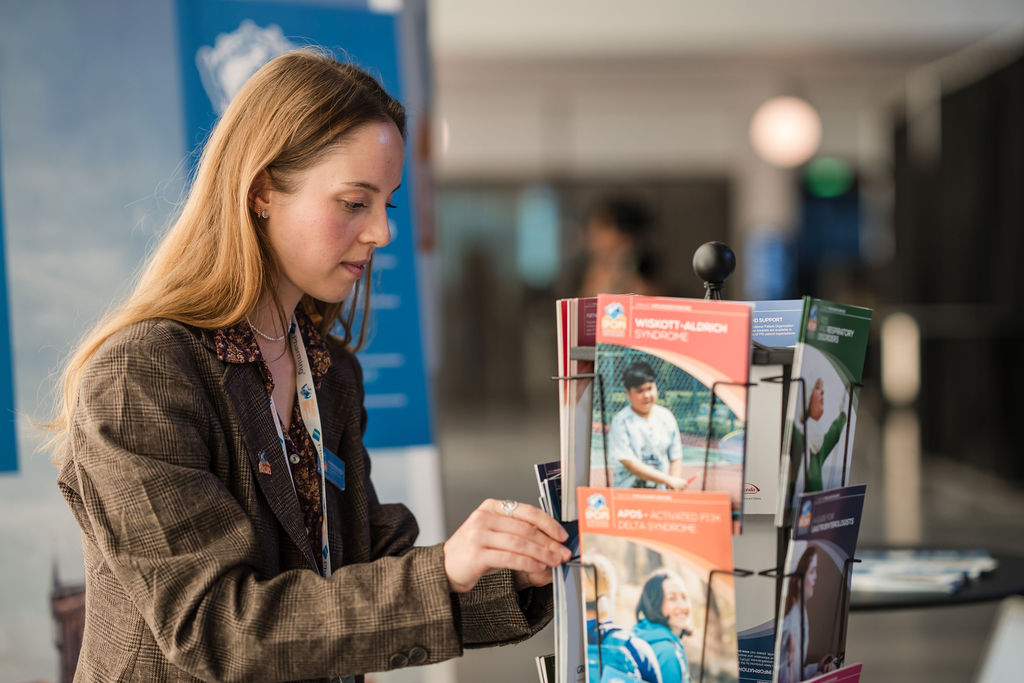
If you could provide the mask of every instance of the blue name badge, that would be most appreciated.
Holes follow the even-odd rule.
[[[337,456],[329,450],[324,447],[325,465],[325,477],[341,491],[345,491],[345,463]]]

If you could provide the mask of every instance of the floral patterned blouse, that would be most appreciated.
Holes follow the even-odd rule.
[[[322,527],[322,507],[320,495],[320,480],[317,451],[303,421],[298,400],[294,400],[289,428],[284,431],[286,451],[308,536],[315,557],[320,558]],[[215,345],[218,358],[226,363],[258,363],[264,379],[268,400],[274,388],[274,382],[257,343],[255,335],[247,322],[243,321],[231,327],[220,329],[215,332]],[[309,317],[300,307],[294,312],[305,347],[316,388],[320,388],[321,382],[331,363],[329,353],[320,334]]]

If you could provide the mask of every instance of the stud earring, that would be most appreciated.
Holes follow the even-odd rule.
[[[263,208],[259,216],[263,219],[267,219],[268,218],[268,214],[267,209]]]

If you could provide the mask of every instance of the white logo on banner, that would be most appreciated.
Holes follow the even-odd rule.
[[[213,47],[203,46],[196,51],[196,63],[204,89],[218,114],[222,114],[233,97],[257,70],[273,58],[297,48],[297,46],[286,39],[280,27],[272,24],[262,29],[249,19],[244,19],[236,31],[218,34]]]

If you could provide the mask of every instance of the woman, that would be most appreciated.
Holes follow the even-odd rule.
[[[633,629],[635,634],[650,644],[656,654],[664,683],[688,683],[690,679],[687,656],[680,637],[691,633],[691,608],[682,578],[670,569],[660,569],[653,573],[644,584],[635,612],[637,622]]]
[[[802,668],[807,656],[807,649],[809,638],[809,625],[806,605],[814,593],[817,581],[818,551],[815,545],[809,543],[798,560],[796,567],[788,580],[783,611],[782,638],[790,637],[791,646],[795,651],[798,664],[798,670]]]
[[[787,583],[784,605],[781,637],[784,643],[786,638],[790,638],[789,653],[785,649],[780,652],[782,657],[795,657],[797,664],[797,671],[804,671],[798,680],[820,673],[833,671],[838,667],[834,655],[826,654],[818,660],[807,664],[810,627],[808,618],[807,605],[814,594],[818,579],[819,551],[817,546],[809,543],[801,555],[794,570]],[[801,590],[803,597],[801,601]]]
[[[654,254],[644,245],[654,225],[654,217],[643,203],[624,197],[608,197],[595,206],[587,219],[584,231],[584,251],[581,262],[575,267],[572,277],[575,283],[574,296],[589,297],[602,293],[631,293],[651,295],[656,294],[658,289],[653,279],[656,264]]]
[[[463,648],[517,641],[534,634],[550,617],[550,569],[569,557],[561,527],[533,506],[488,500],[441,546],[412,548],[418,526],[405,506],[380,504],[369,478],[369,461],[361,440],[366,424],[361,373],[353,352],[354,302],[368,303],[366,284],[374,250],[390,241],[386,208],[401,179],[406,113],[366,72],[308,51],[276,58],[250,78],[210,135],[181,215],[149,261],[132,295],[94,330],[68,362],[62,408],[55,423],[61,469],[58,484],[82,529],[86,571],[86,623],[77,680],[295,680],[341,675],[360,681],[362,673],[430,663],[460,655]],[[340,321],[342,338],[328,333]]]

